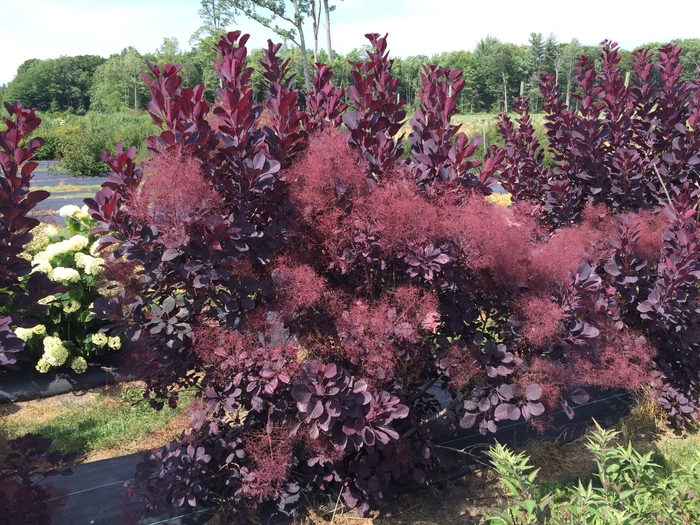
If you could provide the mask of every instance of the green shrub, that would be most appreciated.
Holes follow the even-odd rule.
[[[108,133],[103,129],[80,125],[71,133],[66,135],[66,140],[61,145],[61,166],[70,173],[76,175],[89,175],[103,173],[107,172],[107,167],[101,160],[101,151],[106,148],[108,140]]]
[[[38,150],[37,160],[60,160],[63,168],[74,175],[92,175],[107,172],[107,167],[101,160],[102,150],[113,151],[119,142],[123,141],[126,147],[137,146],[139,156],[142,160],[148,155],[143,137],[153,134],[157,129],[148,115],[129,112],[108,114],[95,112],[89,112],[83,116],[68,114],[45,115],[39,128],[31,137],[40,136],[46,140],[46,144]]]
[[[544,524],[556,525],[585,523],[594,525],[627,524],[681,524],[700,523],[700,454],[696,453],[695,461],[674,469],[668,477],[664,476],[661,467],[652,461],[653,452],[642,454],[634,450],[630,443],[627,447],[613,444],[618,432],[605,430],[598,426],[590,437],[587,447],[594,455],[597,471],[586,486],[580,479],[577,486],[560,488],[546,494],[535,482],[538,471],[533,469],[524,453],[515,454],[501,444],[491,448],[488,454],[506,492],[506,498],[499,508],[489,511],[486,516],[486,522],[499,525]]]

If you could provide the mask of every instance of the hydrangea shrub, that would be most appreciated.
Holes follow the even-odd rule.
[[[616,79],[620,71],[609,47],[603,74],[580,70],[585,109],[583,121],[551,99],[549,108],[560,107],[546,129],[558,140],[594,134],[594,145],[577,145],[555,154],[550,173],[525,114],[516,126],[502,118],[507,149],[490,148],[483,159],[474,158],[478,144],[450,123],[463,82],[459,71],[429,66],[422,71],[424,89],[406,146],[400,133],[406,114],[396,96],[385,37],[367,35],[372,47],[364,61],[352,64],[354,84],[346,89],[354,107],[340,116],[339,95],[328,68],[318,66],[308,116],[300,115],[296,95],[271,43],[262,62],[272,98],[258,107],[248,85],[246,35],[232,31],[218,42],[219,101],[212,109],[202,96],[203,87],[181,88],[178,65],[150,66],[151,115],[163,132],[148,139],[154,160],[137,167],[134,148],[103,157],[113,172],[96,197],[85,201],[102,237],[98,247],[144,267],[137,287],[127,287],[113,299],[95,301],[93,314],[110,323],[105,332],[130,338],[141,347],[148,397],[155,408],[177,404],[179,386],[194,386],[203,400],[187,436],[145,456],[136,476],[154,506],[166,502],[192,506],[211,498],[223,504],[233,519],[241,522],[264,501],[275,501],[282,510],[303,485],[340,493],[345,503],[365,516],[371,508],[385,508],[398,484],[422,486],[445,464],[435,441],[438,434],[459,427],[494,433],[501,423],[523,419],[542,429],[560,408],[573,417],[573,407],[589,400],[585,387],[633,389],[657,381],[678,393],[696,372],[659,374],[694,353],[689,345],[664,352],[658,335],[676,326],[687,343],[695,325],[687,304],[695,304],[695,189],[663,178],[673,206],[658,214],[661,186],[644,185],[657,206],[631,206],[627,178],[632,176],[630,156],[641,155],[642,143],[624,148],[607,163],[607,154],[633,136],[612,115],[617,111],[647,119]],[[674,103],[652,102],[677,119],[654,151],[657,158],[696,169],[689,139],[669,140],[695,129],[697,104],[691,89],[668,88],[681,97]],[[586,191],[566,174],[588,181],[595,167],[602,185],[604,168],[619,174],[619,200]],[[498,181],[513,195],[514,206],[500,208],[487,198]],[[674,397],[676,414],[693,416],[696,409]],[[685,156],[660,151],[681,144]],[[167,190],[169,199],[144,198]],[[639,103],[658,92],[647,88]],[[606,160],[601,167],[586,155]]]
[[[70,367],[75,373],[83,373],[87,368],[87,358],[101,354],[108,350],[119,350],[122,340],[117,336],[107,336],[99,331],[105,322],[93,318],[88,309],[96,299],[109,293],[110,284],[106,277],[105,259],[96,252],[97,237],[88,233],[96,224],[88,215],[86,205],[82,209],[72,204],[61,208],[58,213],[64,217],[71,236],[67,237],[60,236],[55,226],[43,224],[37,227],[38,232],[27,246],[24,256],[30,260],[33,272],[45,273],[50,280],[64,287],[61,291],[43,298],[40,302],[49,308],[44,314],[34,316],[37,324],[30,328],[16,327],[15,334],[25,342],[25,348],[40,357],[35,368],[43,373],[58,367]]]
[[[32,230],[39,226],[39,221],[27,215],[37,204],[49,196],[48,192],[28,190],[37,164],[32,160],[44,141],[39,138],[27,140],[28,135],[41,124],[34,111],[25,109],[17,102],[13,104],[4,103],[11,118],[2,118],[6,129],[0,132],[0,365],[15,368],[19,353],[24,349],[23,335],[43,334],[42,329],[31,316],[46,313],[48,307],[40,303],[50,294],[65,292],[67,288],[53,282],[43,272],[34,272],[23,251],[34,241]],[[64,455],[57,451],[49,451],[52,441],[38,434],[29,434],[13,440],[6,440],[4,433],[0,432],[0,439],[7,442],[9,450],[0,467],[0,513],[3,523],[50,523],[51,517],[64,503],[62,495],[56,493],[48,483],[40,484],[45,478],[55,475],[68,475],[72,473],[68,467],[75,459],[75,454]],[[51,236],[51,228],[42,228],[35,239]],[[51,353],[52,357],[62,358],[60,351]]]

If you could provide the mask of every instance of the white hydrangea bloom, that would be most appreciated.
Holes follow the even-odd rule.
[[[79,207],[75,205],[68,205],[61,207],[59,210],[59,215],[62,217],[69,217],[74,215],[80,212],[80,207]]]
[[[56,282],[68,283],[72,282],[76,282],[80,280],[80,275],[77,270],[71,268],[59,267],[55,267],[49,274],[50,279]]]
[[[76,235],[68,239],[52,244],[48,245],[40,257],[50,261],[52,258],[65,253],[70,253],[79,251],[88,246],[89,242],[88,238],[82,235]],[[39,253],[35,258],[40,255]]]
[[[25,252],[29,254],[34,254],[43,250],[49,245],[51,237],[58,235],[58,229],[53,225],[45,223],[41,223],[32,230],[32,240],[24,248]]]
[[[38,300],[38,303],[42,305],[47,305],[53,303],[56,299],[57,298],[53,295],[50,295],[42,299]]]
[[[102,347],[108,344],[108,337],[103,333],[95,333],[97,334],[92,334],[91,339],[93,343],[99,347]]]
[[[67,240],[72,251],[76,252],[81,250],[87,247],[89,243],[89,239],[82,235],[75,235]]]
[[[14,331],[15,335],[20,339],[21,339],[26,342],[27,341],[31,338],[34,333],[32,329],[29,329],[18,327],[14,329]]]
[[[48,254],[45,250],[35,254],[32,259],[32,264],[37,264],[41,261],[47,261],[47,263],[50,259],[50,254]]]
[[[36,369],[41,373],[47,373],[51,368],[51,366],[45,359],[41,358],[38,362],[36,366]]]
[[[74,256],[76,267],[81,268],[85,268],[88,263],[88,261],[94,259],[94,258],[82,252],[76,252]]]
[[[62,310],[66,313],[73,313],[77,311],[81,308],[81,303],[78,301],[74,299],[70,299],[68,303],[69,304],[64,305]]]
[[[85,268],[85,272],[87,275],[91,275],[95,276],[102,272],[104,268],[104,259],[91,257],[89,261],[87,261]]]
[[[38,324],[32,328],[33,333],[36,335],[46,335],[46,326],[42,324]]]
[[[74,372],[81,374],[85,372],[87,368],[87,364],[86,360],[82,357],[77,357],[72,360],[70,365]]]
[[[121,348],[121,339],[117,336],[112,336],[108,338],[108,345],[111,349],[116,350],[117,350]]]
[[[32,269],[32,273],[37,272],[42,272],[48,274],[52,271],[53,268],[50,263],[46,260],[42,259],[37,259],[36,256],[32,263],[33,267]]]
[[[69,356],[69,352],[65,347],[59,337],[48,336],[43,340],[44,350],[43,359],[50,365],[55,367],[62,366],[66,361]]]

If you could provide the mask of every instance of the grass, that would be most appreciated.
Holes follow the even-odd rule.
[[[697,460],[697,455],[700,450],[700,434],[694,433],[682,437],[676,436],[670,436],[658,443],[658,451],[663,457],[663,465],[667,471],[678,468],[682,465],[686,465]]]
[[[502,207],[506,207],[512,204],[512,196],[508,193],[494,193],[486,197],[486,200],[492,202],[497,206]]]
[[[40,186],[36,187],[32,186],[31,189],[33,191],[40,190],[47,191],[53,194],[57,193],[76,192],[92,192],[93,195],[103,187],[99,184],[91,185],[77,185],[59,184],[52,186]]]
[[[63,452],[77,452],[80,461],[88,461],[132,453],[160,446],[177,437],[187,427],[189,420],[188,409],[194,397],[187,393],[182,394],[179,406],[175,409],[165,408],[161,411],[153,410],[142,397],[143,387],[139,382],[109,386],[88,392],[66,394],[46,399],[0,405],[0,424],[9,438],[21,436],[28,432],[41,434],[52,439],[54,448]]]
[[[58,200],[70,199],[77,198],[94,198],[96,192],[85,191],[81,192],[70,192],[72,193],[64,192],[54,192],[46,199],[47,201]]]
[[[46,200],[50,201],[51,200],[62,200],[72,198],[81,198],[94,197],[96,192],[84,191],[81,192],[55,192],[50,195]]]

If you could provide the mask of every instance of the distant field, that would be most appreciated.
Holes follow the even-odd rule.
[[[460,131],[466,133],[469,138],[486,135],[486,145],[489,146],[495,144],[504,145],[497,128],[496,114],[490,114],[482,113],[480,114],[459,114],[452,117],[452,123],[461,125]],[[543,122],[544,114],[536,114],[532,116],[534,126],[538,136],[543,136],[544,132]],[[411,130],[409,122],[412,115],[406,118],[406,123],[402,129],[407,137]],[[518,116],[514,113],[510,113],[511,119]],[[478,154],[484,154],[481,150]]]

